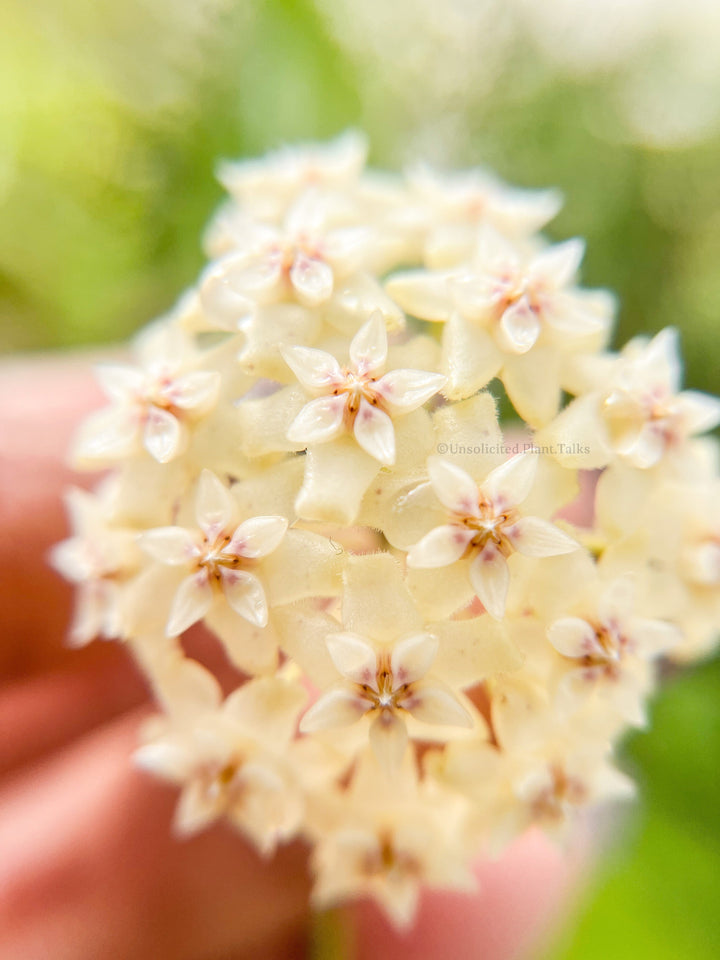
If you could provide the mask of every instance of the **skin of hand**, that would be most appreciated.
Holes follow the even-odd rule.
[[[64,645],[73,592],[47,565],[48,548],[68,535],[60,493],[71,482],[79,482],[62,463],[79,419],[103,402],[86,358],[46,358],[0,364],[0,876],[0,956],[5,960],[184,960],[302,960],[308,954],[309,930],[307,848],[298,842],[281,849],[271,861],[263,860],[235,833],[221,823],[190,840],[176,840],[170,826],[177,792],[133,767],[130,756],[137,739],[138,724],[151,709],[145,686],[122,645],[97,641],[78,651]],[[448,957],[508,960],[526,956],[554,924],[577,885],[581,857],[563,855],[535,832],[513,844],[501,861],[478,865],[480,892],[475,896],[426,891],[416,925],[407,934],[396,933],[373,905],[365,902],[343,911],[356,960],[443,960]],[[219,653],[205,650],[209,661]]]

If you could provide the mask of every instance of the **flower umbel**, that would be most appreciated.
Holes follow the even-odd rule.
[[[419,166],[394,180],[366,173],[364,139],[351,133],[328,145],[308,145],[222,166],[220,176],[230,195],[206,233],[207,267],[179,304],[135,340],[133,361],[102,366],[97,374],[110,403],[82,425],[73,453],[76,467],[108,471],[93,493],[74,488],[68,496],[71,535],[53,550],[51,562],[78,589],[71,643],[118,637],[129,647],[157,695],[158,714],[145,725],[136,762],[180,789],[174,828],[188,835],[223,817],[264,855],[297,836],[312,846],[313,900],[320,907],[370,895],[399,928],[412,924],[423,884],[470,891],[475,857],[497,852],[532,825],[572,842],[575,816],[591,805],[631,795],[631,781],[615,767],[614,748],[628,726],[644,724],[661,657],[686,662],[715,648],[720,610],[720,527],[717,440],[704,434],[720,421],[720,401],[681,387],[678,335],[671,329],[608,353],[613,298],[578,286],[582,241],[550,245],[537,233],[559,208],[555,192],[515,191],[478,170],[444,176]],[[230,691],[190,654],[184,632],[201,621],[235,671]],[[526,431],[504,436],[489,382],[497,376]]]

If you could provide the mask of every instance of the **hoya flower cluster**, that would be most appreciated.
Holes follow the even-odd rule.
[[[222,167],[221,179],[231,195],[206,234],[209,266],[173,312],[140,333],[130,361],[97,368],[109,403],[82,426],[72,455],[77,468],[106,471],[96,490],[68,494],[74,535],[55,549],[54,564],[78,586],[72,640],[124,640],[152,682],[161,711],[145,728],[137,762],[180,787],[175,827],[186,835],[224,817],[264,853],[297,836],[310,843],[318,906],[370,894],[399,926],[411,922],[423,884],[471,890],[476,855],[494,853],[533,823],[561,835],[583,807],[631,793],[632,784],[613,764],[613,747],[628,726],[642,726],[660,657],[688,660],[712,649],[720,606],[720,490],[715,439],[699,436],[720,422],[719,401],[681,388],[677,336],[671,328],[610,353],[613,298],[579,286],[580,240],[550,245],[538,232],[559,208],[555,193],[514,190],[477,171],[446,176],[421,167],[396,178],[364,172],[364,142],[350,134],[327,146],[305,147]],[[225,666],[214,673],[191,654],[194,632],[213,636]],[[523,422],[502,433],[497,414],[498,381]]]

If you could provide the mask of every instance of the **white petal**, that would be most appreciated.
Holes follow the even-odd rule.
[[[541,329],[540,321],[536,313],[531,307],[526,297],[523,297],[504,311],[498,329],[498,340],[504,349],[517,354],[527,353],[537,342]]]
[[[637,359],[635,366],[644,376],[649,386],[664,386],[668,392],[674,394],[679,390],[681,380],[682,368],[680,357],[679,336],[677,329],[670,327],[659,332],[650,342],[645,349],[644,353]]]
[[[354,423],[354,436],[360,446],[371,456],[383,464],[389,466],[395,462],[395,435],[392,420],[388,415],[378,408],[371,405],[366,399],[362,397]]]
[[[487,545],[471,564],[469,573],[471,582],[475,590],[476,594],[491,617],[497,620],[502,619],[504,615],[509,584],[509,570],[505,557],[491,545]]]
[[[200,282],[200,300],[204,314],[212,323],[221,328],[234,331],[240,327],[242,321],[253,315],[256,305],[251,293],[244,295],[234,288],[223,260],[211,265],[203,275]],[[275,272],[273,283],[279,281],[279,271]]]
[[[716,397],[696,391],[683,391],[676,399],[676,404],[682,418],[686,432],[691,435],[705,432],[712,429],[720,423],[720,399]]]
[[[290,681],[274,676],[254,678],[235,690],[226,698],[221,711],[240,726],[246,734],[275,749],[289,743],[294,737],[299,713],[307,703],[307,691],[301,682]]]
[[[300,346],[281,346],[280,351],[285,361],[295,374],[302,386],[309,391],[321,390],[342,379],[340,366],[335,358],[330,354],[321,350]]]
[[[503,364],[503,355],[492,334],[486,329],[468,321],[456,314],[452,314],[445,326],[442,341],[443,371],[447,373],[449,381],[444,390],[445,395],[451,399],[460,399],[469,397],[487,384],[500,370]]]
[[[237,329],[241,321],[253,313],[258,301],[263,302],[275,299],[281,288],[282,274],[282,260],[278,252],[265,249],[258,253],[232,253],[210,265],[202,275],[200,283],[200,298],[203,310],[216,324],[228,329]],[[267,244],[272,243],[273,237],[266,237]]]
[[[333,288],[333,272],[329,265],[321,260],[308,257],[302,253],[297,253],[290,274],[290,280],[297,293],[300,300],[307,306],[316,306],[325,301],[331,296]]]
[[[473,325],[482,326],[497,318],[500,310],[504,292],[508,289],[507,284],[498,284],[498,278],[490,274],[465,273],[448,281],[457,310],[466,321],[470,321]]]
[[[579,238],[575,238],[550,247],[539,254],[533,261],[530,268],[530,274],[547,288],[556,289],[567,285],[574,279],[584,255],[585,249],[585,242]]]
[[[404,684],[413,683],[427,674],[437,654],[438,648],[438,639],[431,634],[423,633],[413,635],[405,638],[394,645],[391,656],[391,667],[393,678],[393,688],[396,689]]]
[[[181,527],[169,526],[149,530],[141,534],[138,539],[139,544],[145,552],[158,561],[172,565],[181,565],[191,563],[193,559],[199,555],[199,550],[195,539],[189,530]]]
[[[168,393],[169,398],[174,405],[183,409],[199,410],[208,411],[214,406],[217,400],[222,380],[221,373],[214,371],[196,371],[181,377],[174,381]]]
[[[81,584],[76,593],[72,622],[69,635],[69,643],[75,647],[83,646],[100,635],[109,638],[103,627],[108,615],[108,594],[102,581],[95,581]]]
[[[425,723],[444,725],[459,726],[469,728],[473,726],[473,721],[470,715],[451,692],[439,686],[429,684],[426,686],[419,684],[413,687],[409,697],[402,701],[402,706],[416,719]]]
[[[304,715],[300,723],[299,730],[304,733],[311,733],[321,730],[349,726],[357,722],[370,709],[370,703],[346,688],[339,687],[326,693],[317,700]]]
[[[308,444],[321,443],[334,439],[343,431],[347,399],[346,395],[342,394],[337,396],[327,396],[318,398],[305,405],[291,424],[287,432],[287,439],[293,442]]]
[[[432,273],[421,270],[398,273],[388,280],[385,287],[386,291],[406,312],[421,319],[433,321],[446,321],[452,309],[452,300],[448,286],[446,273]]]
[[[175,830],[181,836],[190,836],[205,828],[219,816],[220,810],[217,803],[199,781],[195,780],[187,784],[182,792],[175,812],[173,825]]]
[[[608,764],[604,764],[594,775],[593,793],[596,797],[604,799],[625,799],[634,797],[637,792],[637,787],[633,780],[623,773]]]
[[[287,530],[288,522],[284,517],[276,516],[253,517],[238,526],[233,534],[230,542],[222,552],[231,555],[254,559],[266,556],[274,551],[279,545]]]
[[[183,632],[206,615],[212,605],[213,595],[211,586],[206,571],[202,570],[182,580],[174,597],[166,629],[166,636],[177,636]]]
[[[482,484],[481,489],[491,501],[498,512],[510,507],[514,507],[526,499],[529,494],[536,476],[538,462],[536,454],[530,452],[517,454],[493,470]]]
[[[433,529],[407,552],[407,566],[414,568],[431,568],[448,566],[461,558],[464,554],[475,532],[463,526],[447,524]]]
[[[658,463],[662,458],[665,452],[667,444],[666,437],[660,425],[650,421],[643,426],[634,438],[622,443],[618,443],[617,448],[619,453],[627,458],[635,466],[641,469],[648,469]]]
[[[319,444],[309,447],[306,456],[304,481],[295,503],[295,508],[299,516],[305,519],[329,521],[334,523],[351,524],[357,516],[361,500],[373,478],[377,475],[381,465],[361,448],[352,436],[344,436],[325,444]]]
[[[550,625],[547,632],[548,639],[555,649],[564,656],[571,658],[581,658],[587,655],[597,654],[602,649],[598,642],[594,628],[586,621],[577,617],[567,617],[559,619]]]
[[[160,463],[167,463],[180,453],[183,436],[181,424],[175,416],[167,411],[150,404],[147,411],[147,419],[143,434],[143,443],[147,451]]]
[[[138,417],[135,407],[115,405],[92,413],[82,424],[73,444],[71,457],[73,465],[80,468],[88,466],[95,467],[98,462],[119,460],[128,457],[137,452],[138,442]]]
[[[232,570],[221,566],[220,571],[223,592],[228,602],[235,612],[254,625],[260,627],[265,627],[268,622],[268,607],[263,587],[260,581],[254,574],[239,570]]]
[[[509,398],[518,414],[531,426],[544,426],[557,414],[561,401],[560,378],[560,354],[556,347],[537,344],[530,353],[516,354],[507,357],[500,376]],[[580,435],[585,441],[586,435]]]
[[[505,527],[505,532],[513,547],[520,553],[529,557],[546,557],[555,556],[571,552],[579,548],[579,544],[554,524],[536,517],[523,517],[510,526]]]
[[[563,338],[597,335],[608,328],[612,311],[612,301],[604,295],[604,291],[593,292],[592,296],[586,291],[571,293],[554,293],[551,298],[545,297],[542,302],[541,314],[543,321]]]
[[[513,783],[513,790],[517,798],[527,803],[532,803],[536,798],[553,789],[554,783],[551,770],[544,765],[532,768],[515,779]]]
[[[195,501],[195,511],[197,522],[209,539],[213,539],[231,523],[233,517],[234,507],[231,495],[219,478],[209,470],[203,468],[198,484]]]
[[[142,745],[134,753],[132,757],[134,765],[160,776],[177,783],[181,783],[193,774],[194,757],[181,743],[168,740],[160,740]]]
[[[422,405],[439,391],[447,383],[447,378],[443,375],[424,371],[404,369],[398,369],[390,372],[381,378],[374,386],[375,392],[380,395],[393,413],[409,412]]]
[[[370,727],[369,736],[371,746],[375,755],[386,774],[391,775],[400,768],[408,740],[407,729],[404,722],[393,712],[383,710],[375,719]]]
[[[464,516],[479,516],[479,496],[477,484],[466,472],[456,465],[436,456],[430,456],[427,462],[428,471],[433,488],[438,498],[444,506],[456,514]]]
[[[101,364],[94,368],[95,376],[105,394],[111,399],[122,403],[131,398],[141,396],[146,382],[145,374],[139,368],[123,365]]]
[[[222,690],[218,681],[212,673],[198,662],[185,656],[180,645],[172,645],[166,649],[165,658],[154,667],[156,694],[164,710],[173,720],[177,719],[184,723],[189,720],[215,712],[222,701]],[[193,750],[193,744],[186,739],[185,744],[188,749]]]
[[[388,348],[385,322],[381,311],[375,310],[369,320],[360,329],[351,342],[350,347],[350,359],[353,366],[359,374],[374,372],[383,367],[386,361]]]
[[[332,265],[333,269],[343,274],[347,274],[358,269],[362,265],[365,252],[373,236],[371,229],[364,227],[348,227],[330,231],[324,238],[323,251],[325,259]]]
[[[636,593],[634,581],[631,576],[624,576],[615,580],[610,584],[602,595],[598,604],[598,611],[602,624],[618,626],[628,620],[634,610]]]
[[[96,571],[96,566],[87,548],[87,542],[77,537],[73,537],[54,546],[49,555],[49,559],[54,569],[67,579],[75,583],[80,583],[94,576]]]
[[[325,640],[333,663],[342,676],[355,683],[376,687],[377,661],[377,655],[375,649],[360,635],[348,632],[330,634]]]
[[[664,654],[676,647],[682,642],[683,636],[681,631],[673,624],[658,620],[639,618],[633,618],[630,623],[628,632],[634,651],[644,659],[651,659]]]

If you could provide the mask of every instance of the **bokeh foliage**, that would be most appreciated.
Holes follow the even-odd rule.
[[[212,176],[218,158],[256,154],[285,141],[328,137],[351,125],[363,128],[371,138],[373,163],[386,166],[413,159],[414,127],[423,108],[390,86],[380,99],[367,95],[373,72],[341,49],[321,8],[309,0],[268,0],[256,3],[225,0],[94,0],[5,0],[0,45],[0,350],[41,349],[118,340],[170,306],[184,287],[193,282],[203,262],[199,236],[222,192]],[[616,290],[620,304],[618,340],[672,323],[682,328],[688,385],[717,392],[715,335],[720,299],[720,135],[666,149],[628,139],[615,110],[614,77],[602,74],[574,81],[548,70],[539,54],[520,40],[499,81],[462,105],[463,140],[435,153],[451,164],[485,164],[509,181],[526,186],[560,186],[567,202],[550,235],[587,237],[584,282]],[[716,662],[671,680],[654,708],[652,736],[636,735],[627,745],[627,761],[641,782],[642,806],[590,889],[579,924],[558,954],[566,960],[662,960],[684,956],[712,960],[720,953],[720,921],[716,903],[720,870],[720,825],[716,768],[720,753],[720,664]]]

